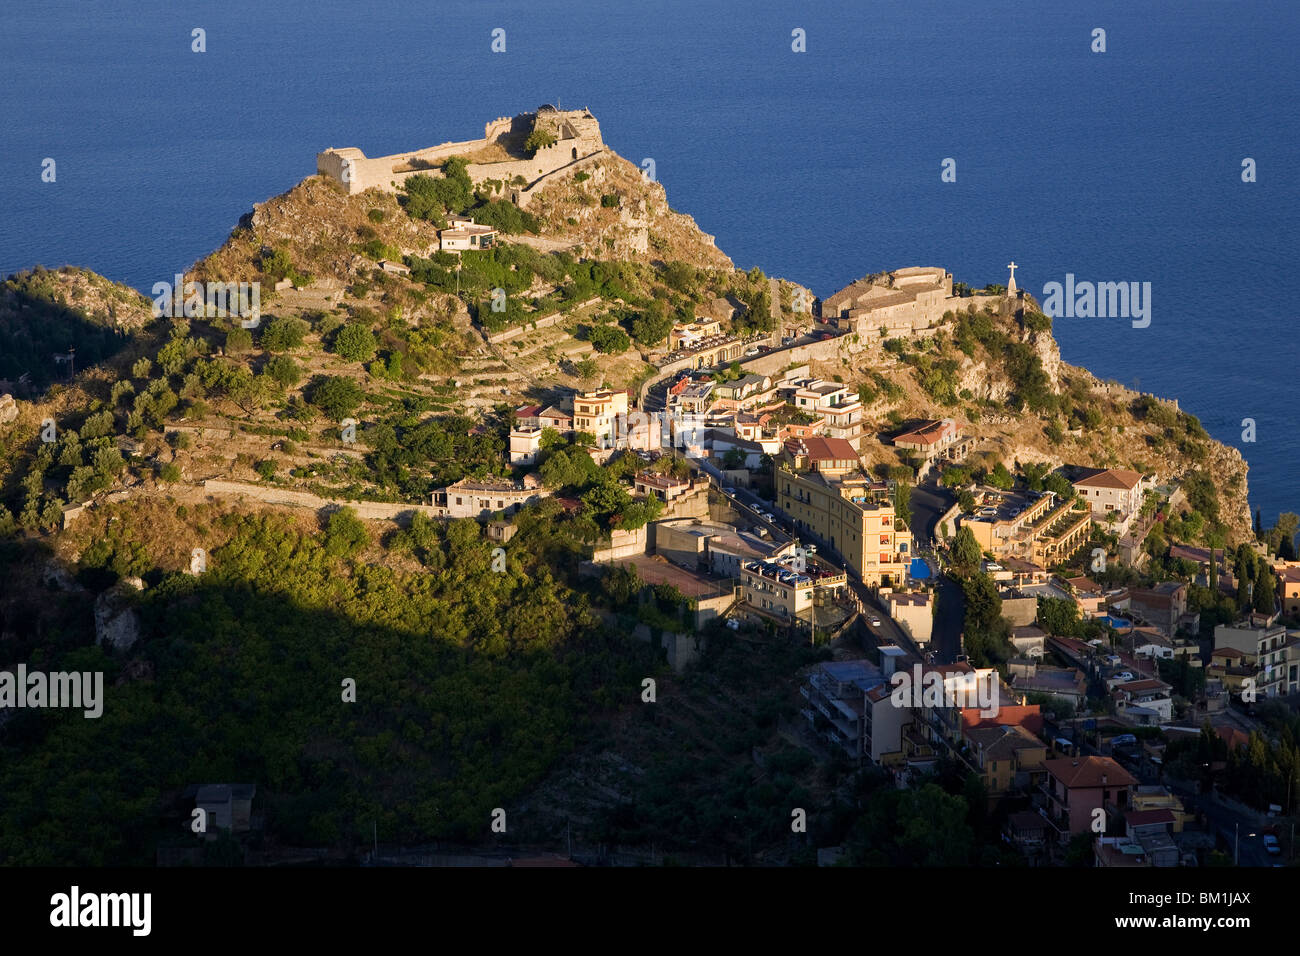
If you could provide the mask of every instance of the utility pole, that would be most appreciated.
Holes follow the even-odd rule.
[[[1234,866],[1239,864],[1239,823],[1234,823]]]

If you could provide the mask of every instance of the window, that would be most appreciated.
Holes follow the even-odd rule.
[[[457,505],[462,505],[463,503],[462,498],[458,496],[459,497],[456,497],[455,501]]]

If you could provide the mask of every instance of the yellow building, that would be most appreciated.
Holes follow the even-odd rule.
[[[857,451],[844,439],[811,437],[787,440],[785,452],[776,460],[774,475],[778,507],[801,529],[805,529],[836,550],[857,574],[870,586],[906,584],[912,549],[912,533],[895,515],[893,502],[887,486],[862,473]]]
[[[982,488],[978,497],[980,503],[973,514],[961,516],[960,525],[970,529],[981,549],[999,558],[1017,557],[1043,567],[1064,561],[1088,540],[1092,523],[1091,514],[1086,505],[1076,500],[1061,501],[1051,492],[1045,492],[1037,497]]]
[[[1183,831],[1184,823],[1195,820],[1195,815],[1186,811],[1180,798],[1163,785],[1140,785],[1133,788],[1130,799],[1133,812],[1168,810],[1172,816],[1172,832],[1179,833]]]
[[[597,390],[576,395],[574,402],[573,429],[577,432],[586,432],[594,435],[598,444],[607,446],[613,442],[616,416],[627,416],[629,408],[628,393],[622,390]]]

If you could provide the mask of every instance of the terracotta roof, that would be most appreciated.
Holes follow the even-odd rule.
[[[1136,680],[1118,684],[1115,689],[1123,691],[1127,693],[1138,693],[1150,690],[1167,690],[1171,686],[1159,680]]]
[[[1224,725],[1221,725],[1215,728],[1216,735],[1223,739],[1231,751],[1241,747],[1249,746],[1249,736],[1244,732],[1237,728]]]
[[[960,436],[964,427],[962,423],[949,419],[928,421],[916,428],[896,436],[893,440],[895,445],[903,442],[925,446],[935,444],[943,440],[946,434],[951,434],[954,439]]]
[[[1129,827],[1156,824],[1171,824],[1175,822],[1175,817],[1172,811],[1167,808],[1139,811],[1130,811],[1124,816]]]
[[[1139,473],[1127,470],[1106,469],[1097,471],[1083,479],[1073,482],[1075,486],[1085,486],[1103,488],[1131,490],[1139,484],[1142,477]]]
[[[1039,705],[1000,705],[997,716],[983,716],[978,708],[963,708],[961,712],[962,725],[964,729],[971,729],[994,726],[1016,725],[1021,726],[1035,734],[1041,733],[1043,729],[1043,719]]]
[[[793,449],[799,454],[805,454],[813,461],[838,460],[859,461],[859,455],[850,442],[845,439],[812,436],[803,439],[793,440],[801,444],[801,448]]]
[[[1138,781],[1113,759],[1106,757],[1089,756],[1082,758],[1061,758],[1044,761],[1044,767],[1048,773],[1060,781],[1068,788],[1095,788],[1105,786],[1131,786]],[[1103,785],[1103,776],[1107,779]]]

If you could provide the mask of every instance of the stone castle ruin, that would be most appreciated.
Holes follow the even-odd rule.
[[[838,328],[875,339],[881,337],[881,332],[905,336],[938,326],[945,312],[963,310],[974,300],[953,295],[951,274],[941,267],[909,267],[881,275],[868,276],[853,283],[823,301],[822,314],[824,319]]]
[[[483,139],[446,143],[413,152],[369,159],[358,147],[329,148],[317,155],[317,173],[338,180],[351,195],[372,188],[393,192],[399,190],[409,176],[421,173],[439,177],[441,164],[450,157],[461,156],[468,160],[467,174],[477,184],[489,179],[503,182],[503,197],[525,207],[536,190],[558,176],[571,173],[606,151],[597,121],[588,109],[561,111],[547,103],[533,112],[495,119],[485,125]],[[550,132],[557,140],[551,145],[539,148],[531,158],[523,145],[535,127]]]

